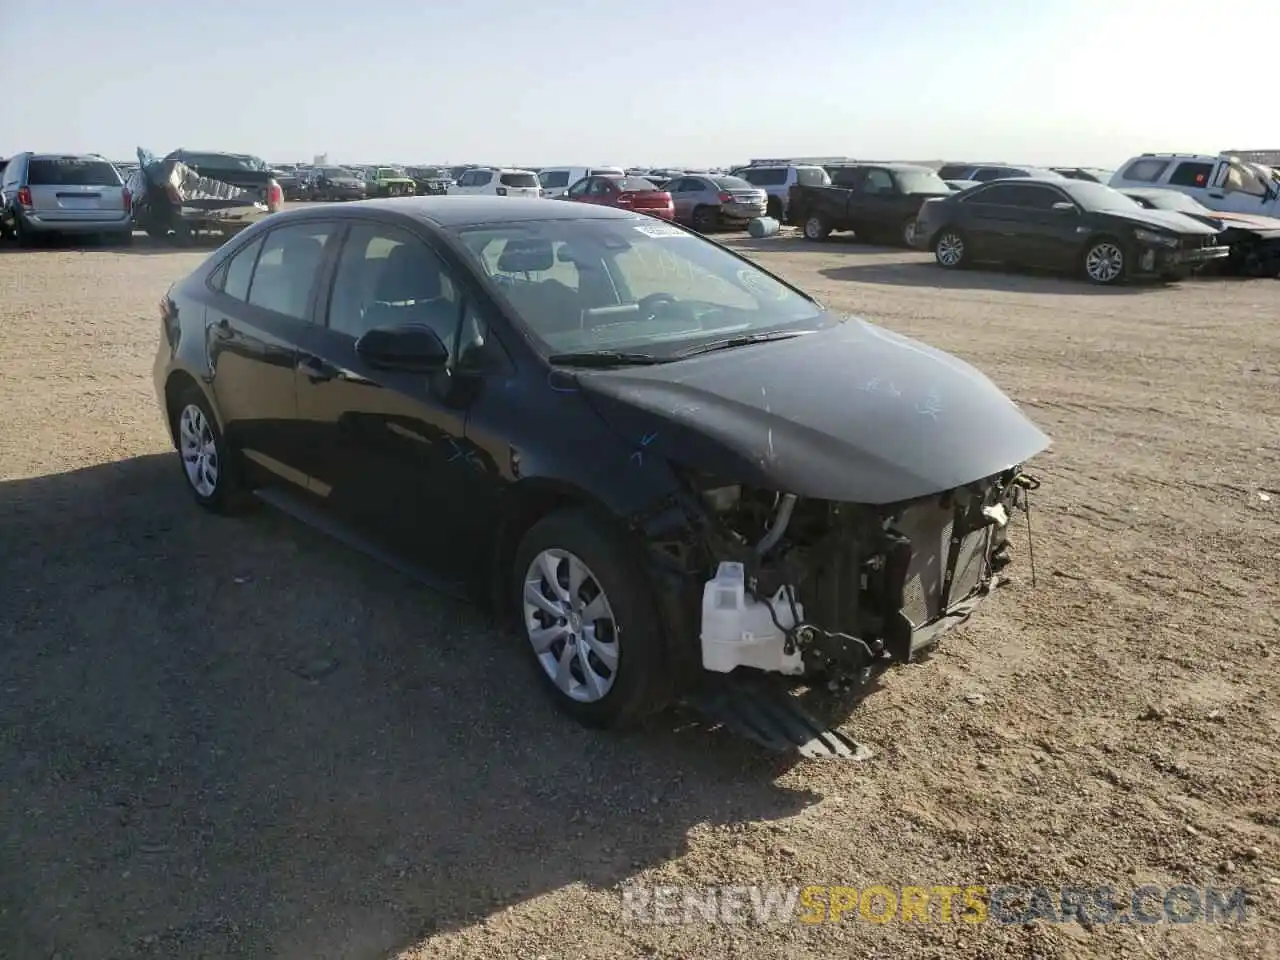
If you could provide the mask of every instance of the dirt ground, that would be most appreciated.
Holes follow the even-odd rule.
[[[553,712],[517,660],[516,639],[495,633],[478,611],[450,602],[268,510],[235,521],[212,518],[191,505],[166,442],[149,381],[161,293],[205,254],[139,247],[129,251],[58,248],[0,252],[0,956],[16,958],[537,958],[1280,957],[1280,351],[1280,282],[1214,280],[1104,292],[1070,280],[992,272],[943,273],[921,256],[839,242],[730,241],[829,302],[976,362],[1052,436],[1055,445],[1031,466],[1043,481],[1033,517],[1037,587],[1031,587],[1022,525],[1015,581],[927,661],[891,671],[842,727],[877,752],[863,764],[781,760],[675,714],[644,733],[618,738],[579,729]],[[910,923],[643,925],[622,920],[619,889],[625,884],[1112,885],[1122,894],[1144,883],[1249,888],[1244,924]]]

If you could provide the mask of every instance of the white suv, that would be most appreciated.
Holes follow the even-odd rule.
[[[787,223],[791,187],[795,185],[810,186],[828,186],[831,182],[829,175],[821,165],[811,164],[763,161],[752,161],[749,165],[732,170],[730,174],[747,181],[753,186],[764,189],[767,195],[767,215]]]
[[[489,195],[494,196],[537,197],[541,196],[541,188],[537,175],[528,170],[513,168],[473,168],[467,170],[460,175],[456,183],[450,185],[447,189],[448,195]]]
[[[1208,209],[1273,217],[1280,216],[1280,175],[1274,169],[1229,155],[1159,154],[1143,154],[1128,161],[1117,169],[1109,184],[1114,189],[1157,188],[1176,190],[1194,198]]]

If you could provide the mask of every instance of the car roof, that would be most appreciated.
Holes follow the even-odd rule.
[[[351,216],[370,211],[398,214],[443,227],[468,226],[514,222],[618,219],[642,219],[644,215],[600,205],[564,202],[539,198],[527,198],[472,195],[468,196],[431,196],[373,199],[342,204],[336,208],[330,207],[302,208],[272,215],[267,221],[282,222],[287,220]]]

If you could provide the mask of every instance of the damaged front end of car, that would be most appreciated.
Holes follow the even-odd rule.
[[[855,675],[882,660],[905,662],[936,643],[946,631],[964,622],[999,581],[1010,560],[1009,524],[1016,511],[1030,511],[1030,493],[1039,483],[1016,466],[997,474],[938,494],[884,506],[824,501],[691,477],[702,515],[694,554],[715,574],[702,583],[700,635],[702,668],[715,673],[730,673],[740,667],[805,679],[837,680]]]

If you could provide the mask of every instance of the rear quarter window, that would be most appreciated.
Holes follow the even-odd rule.
[[[826,171],[820,168],[798,168],[796,172],[797,176],[797,183],[804,186],[825,186],[830,184],[831,180]]]
[[[505,186],[519,188],[535,188],[539,186],[539,181],[533,173],[525,172],[523,173],[504,173],[500,175],[500,183]]]
[[[112,165],[106,161],[69,158],[33,158],[28,165],[27,182],[33,186],[55,185],[78,186],[121,186],[121,181],[118,173]]]
[[[1144,158],[1132,162],[1124,171],[1122,175],[1123,179],[1141,182],[1153,182],[1157,181],[1169,165],[1168,161],[1155,158]]]

